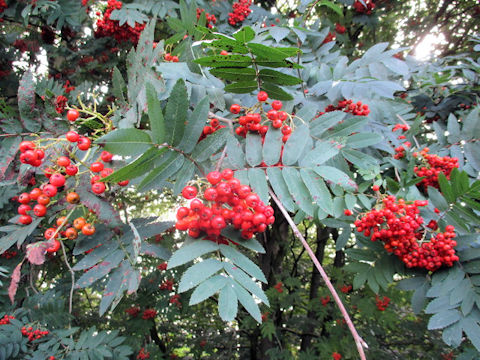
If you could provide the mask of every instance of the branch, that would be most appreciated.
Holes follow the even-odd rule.
[[[368,348],[368,346],[364,340],[360,337],[353,324],[342,302],[330,280],[328,276],[319,262],[314,253],[303,236],[286,210],[271,189],[269,191],[270,195],[277,205],[292,229],[297,238],[298,238],[306,249],[314,264],[321,275],[340,310],[344,318],[355,341],[358,352],[361,360],[367,360],[364,352],[364,348]]]

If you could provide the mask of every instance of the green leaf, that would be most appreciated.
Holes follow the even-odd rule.
[[[122,225],[122,222],[118,213],[109,201],[105,198],[99,197],[91,192],[90,188],[90,184],[88,181],[88,185],[83,183],[77,188],[77,192],[80,197],[80,203],[95,213],[99,220],[103,220],[103,223],[111,227],[116,227]]]
[[[211,67],[234,68],[244,68],[249,66],[252,64],[252,60],[250,57],[241,55],[216,55],[204,57],[194,60],[194,62],[202,66]]]
[[[286,183],[283,178],[281,169],[277,167],[267,167],[267,173],[268,179],[272,187],[274,192],[280,201],[286,209],[290,212],[294,212],[296,208],[295,204],[291,196]]]
[[[299,166],[312,168],[320,165],[338,154],[340,145],[332,141],[317,141],[316,147],[307,153],[304,157],[299,160]]]
[[[454,195],[452,188],[445,176],[443,172],[440,172],[438,176],[438,180],[440,187],[440,189],[446,200],[450,203],[451,203],[455,202],[456,198]]]
[[[218,245],[214,242],[202,240],[195,240],[189,243],[185,243],[180,249],[173,253],[171,257],[168,261],[168,269],[171,269],[187,263],[203,255],[219,249]]]
[[[236,40],[226,36],[216,33],[215,35],[219,36],[219,39],[214,40],[206,44],[210,47],[212,47],[234,53],[246,54],[248,53],[248,49],[247,47]]]
[[[469,317],[462,319],[461,323],[463,331],[464,331],[468,338],[478,351],[480,351],[480,327],[478,324],[478,320],[474,319],[473,316],[469,316]]]
[[[268,203],[269,200],[268,187],[265,171],[259,168],[249,168],[248,171],[248,176],[250,185],[255,193],[257,193],[260,198],[264,203]]]
[[[259,73],[260,78],[262,81],[279,85],[284,85],[288,86],[302,84],[303,80],[294,76],[288,75],[284,73],[270,69],[262,69]]]
[[[117,99],[123,104],[127,103],[126,102],[124,95],[124,90],[126,86],[125,82],[117,66],[114,66],[113,70],[112,81],[112,92]]]
[[[11,232],[7,235],[3,236],[0,240],[0,254],[2,254],[7,250],[14,244],[17,242],[18,246],[22,245],[26,238],[36,229],[40,222],[41,222],[42,218],[34,218],[31,224],[24,226],[16,226],[14,231]]]
[[[201,162],[205,161],[213,155],[220,149],[224,146],[227,140],[228,128],[222,128],[209,135],[204,139],[197,144],[193,151],[192,156],[196,161]]]
[[[257,322],[262,323],[262,316],[259,309],[258,305],[249,293],[239,284],[233,280],[231,280],[233,287],[238,299],[243,306],[247,311]]]
[[[331,2],[331,1],[326,0],[322,0],[319,4],[319,6],[324,6],[328,7],[337,13],[340,17],[344,17],[344,15],[341,7],[336,4]]]
[[[76,285],[77,288],[84,288],[92,285],[96,281],[108,274],[112,269],[117,267],[120,262],[124,259],[125,254],[123,250],[116,250],[104,259],[104,261],[96,265],[92,268],[86,272],[77,280]]]
[[[433,205],[441,211],[447,211],[449,207],[447,202],[439,191],[435,188],[431,186],[430,186],[426,189],[428,189],[428,195],[430,200],[432,201]]]
[[[165,127],[166,141],[169,145],[173,145],[175,146],[179,144],[183,137],[185,129],[185,125],[187,118],[187,112],[189,105],[187,90],[183,79],[179,79],[173,88],[168,99],[165,112]]]
[[[283,143],[282,141],[283,135],[280,129],[275,129],[270,125],[268,130],[265,136],[265,140],[263,144],[263,161],[269,166],[277,164],[279,162],[281,153],[283,147]]]
[[[189,154],[193,150],[199,139],[202,133],[204,127],[206,123],[208,116],[210,103],[207,95],[196,105],[194,110],[189,117],[185,125],[185,129],[182,140],[177,148]]]
[[[351,135],[351,134],[362,130],[368,123],[368,118],[361,116],[350,118],[345,119],[342,123],[338,124],[332,129],[329,132],[327,138],[333,138],[342,137]]]
[[[248,43],[247,46],[255,56],[273,61],[281,61],[289,57],[295,56],[295,54],[300,50],[296,49],[294,54],[291,50],[282,51],[281,48],[277,48],[257,43]]]
[[[234,265],[239,267],[249,274],[253,277],[265,283],[268,283],[261,269],[253,262],[247,257],[243,254],[234,248],[235,247],[220,244],[219,246],[221,252],[224,256],[232,261]]]
[[[310,169],[301,169],[300,172],[301,176],[311,195],[314,203],[318,205],[323,211],[330,215],[333,215],[333,203],[332,198],[330,192],[322,179]]]
[[[461,313],[457,310],[446,310],[432,316],[429,321],[428,326],[429,330],[441,329],[459,321],[461,318]]]
[[[238,301],[236,293],[233,288],[232,284],[228,284],[222,288],[220,292],[218,303],[219,314],[223,321],[233,321],[237,315],[238,307]]]
[[[223,268],[222,262],[216,259],[210,258],[195,264],[186,270],[183,275],[179,284],[178,288],[178,292],[181,293],[195,287]]]
[[[263,83],[260,88],[268,93],[270,98],[275,99],[287,101],[289,100],[293,100],[293,96],[289,93],[288,93],[279,87],[275,85],[268,83]]]
[[[37,132],[41,129],[41,123],[34,119],[36,114],[35,107],[35,86],[33,74],[31,71],[26,71],[23,75],[19,82],[18,87],[18,109],[20,114],[20,118],[24,127],[28,130],[33,132]]]
[[[245,167],[245,155],[243,151],[242,146],[236,138],[235,136],[229,133],[227,139],[227,147],[226,152],[229,163],[236,169],[240,169]]]
[[[138,177],[146,173],[152,169],[153,164],[155,160],[159,157],[168,149],[165,148],[159,149],[152,147],[142,155],[131,163],[120,169],[116,171],[102,180],[106,182],[117,182]]]
[[[266,304],[269,307],[269,302],[266,295],[257,282],[256,282],[244,272],[244,271],[230,263],[224,263],[224,267],[228,274],[232,276],[236,281]]]
[[[282,61],[266,58],[262,58],[258,57],[255,59],[255,63],[260,66],[276,68],[284,67],[285,68],[302,69],[303,67],[291,61],[285,60],[280,60]]]
[[[181,169],[185,161],[185,157],[181,154],[172,150],[170,150],[163,154],[161,161],[141,182],[138,186],[139,190],[143,190],[147,188],[151,189],[160,187],[163,182],[164,181],[173,176]]]
[[[144,153],[153,145],[152,140],[147,132],[133,128],[129,128],[127,129],[117,129],[104,135],[95,141],[96,144],[103,145],[105,150],[117,155],[128,156],[133,156]]]
[[[210,70],[211,74],[217,77],[225,80],[236,81],[245,81],[243,82],[251,81],[256,79],[256,71],[252,68],[215,68]]]
[[[232,240],[238,245],[240,245],[252,251],[264,254],[265,250],[259,242],[254,238],[248,239],[250,240],[245,240],[241,237],[241,233],[236,229],[235,230],[232,226],[228,226],[222,230],[221,234],[227,238]]]
[[[152,139],[155,144],[162,144],[165,138],[165,128],[163,115],[159,100],[155,88],[149,83],[145,85],[146,89],[146,93],[148,108],[148,114],[150,122],[150,126],[152,133]]]
[[[238,41],[244,43],[250,42],[250,41],[254,39],[255,35],[255,31],[250,27],[246,26],[241,29],[234,33],[233,32],[233,37]]]
[[[241,81],[226,85],[223,89],[228,92],[241,94],[248,93],[255,91],[258,87],[258,85],[256,81]]]
[[[190,298],[189,305],[191,306],[199,303],[203,301],[212,296],[221,290],[227,283],[227,277],[220,275],[215,275],[201,283],[193,292]]]
[[[121,291],[123,276],[122,274],[123,270],[120,266],[109,276],[109,280],[102,296],[99,308],[99,313],[101,317],[105,313],[112,303],[119,291]]]
[[[376,133],[357,133],[347,137],[347,140],[346,145],[351,147],[355,149],[357,149],[374,145],[382,141],[383,137],[380,134]]]
[[[282,157],[282,161],[284,165],[292,165],[296,163],[302,154],[307,143],[304,139],[309,138],[310,134],[308,125],[304,124],[294,130],[285,144],[283,153]]]
[[[248,164],[252,167],[259,165],[262,161],[262,138],[260,135],[248,132],[246,138],[246,147],[245,145],[246,153],[246,159]]]
[[[286,184],[292,197],[298,206],[306,213],[310,216],[314,216],[314,208],[310,194],[306,186],[303,182],[298,171],[293,168],[285,168],[281,171]]]
[[[358,188],[357,184],[353,180],[349,178],[349,176],[340,170],[336,168],[329,166],[324,165],[313,168],[313,170],[322,177],[329,182],[333,183],[334,185],[338,185],[342,187],[348,191],[356,191]]]
[[[184,165],[181,169],[177,174],[173,190],[174,195],[178,195],[182,190],[183,188],[187,183],[189,181],[193,178],[195,171],[195,164],[188,159]]]
[[[341,111],[333,111],[322,115],[316,119],[311,122],[310,127],[310,131],[312,136],[319,137],[326,131],[334,126],[344,120],[347,114]]]

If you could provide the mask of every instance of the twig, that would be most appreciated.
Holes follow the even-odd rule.
[[[335,289],[326,273],[312,250],[294,222],[282,204],[278,199],[271,189],[269,191],[270,195],[277,205],[292,229],[295,235],[301,242],[307,251],[314,264],[321,275],[333,297],[343,316],[355,341],[358,352],[361,360],[367,360],[364,352],[364,348],[368,348],[368,346],[364,340],[360,337]]]

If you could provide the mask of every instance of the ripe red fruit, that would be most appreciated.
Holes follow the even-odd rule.
[[[213,171],[206,175],[208,182],[209,180],[210,184],[214,185],[218,184],[222,179],[222,176],[220,172],[216,171]]]
[[[128,180],[121,181],[117,183],[119,186],[127,186],[129,184],[129,180],[127,179]]]
[[[234,175],[234,173],[232,169],[226,168],[221,173],[223,179],[228,181],[229,180],[233,179]]]
[[[75,192],[69,192],[66,197],[66,201],[71,204],[76,204],[80,202],[80,196]]]
[[[78,110],[72,109],[67,111],[67,119],[71,122],[73,122],[77,120],[79,116],[79,114]]]
[[[107,162],[111,162],[113,158],[113,154],[109,153],[111,152],[106,151],[102,151],[101,155],[100,156],[102,161]]]
[[[59,250],[61,246],[60,241],[55,239],[46,250],[46,252],[50,253],[54,253],[58,251]]]
[[[230,112],[234,114],[236,114],[240,113],[241,109],[240,105],[238,104],[232,104],[230,108]]]
[[[272,123],[272,125],[273,127],[278,129],[282,127],[282,121],[280,120],[274,120]]]
[[[100,173],[101,178],[104,178],[112,174],[113,173],[113,169],[109,168],[104,168]]]
[[[177,220],[180,220],[188,216],[190,211],[187,207],[180,207],[177,211],[176,216]]]
[[[20,224],[27,225],[31,223],[32,221],[32,217],[28,215],[23,215],[19,217],[18,221]]]
[[[185,186],[182,191],[182,196],[186,199],[192,199],[196,197],[197,195],[197,190],[195,187],[191,186]]]
[[[34,215],[38,217],[42,217],[46,215],[47,209],[44,205],[38,204],[36,205],[35,205],[33,209]]]
[[[43,188],[42,190],[44,194],[51,198],[52,197],[54,197],[57,193],[57,187],[51,184],[46,184]]]
[[[349,216],[351,216],[352,215],[352,211],[348,209],[345,209],[344,211],[344,215]]]
[[[257,95],[257,97],[258,101],[263,102],[267,100],[268,98],[268,94],[264,91],[260,91]]]
[[[277,110],[277,111],[281,109],[283,105],[281,101],[277,100],[274,100],[271,105],[272,107],[272,109]]]
[[[89,235],[93,235],[95,232],[95,228],[92,224],[88,223],[84,225],[81,230],[83,234],[89,236]]]
[[[30,195],[30,199],[32,200],[36,200],[42,193],[42,192],[39,188],[35,188],[31,190],[29,194]]]
[[[379,185],[373,185],[372,188],[373,191],[379,191],[380,188]]]
[[[214,201],[217,199],[218,195],[218,193],[216,189],[214,188],[207,188],[204,193],[204,196],[207,201]]]
[[[64,156],[62,156],[58,158],[56,163],[58,164],[56,165],[63,167],[68,167],[66,166],[70,165],[71,161],[68,157]]]
[[[37,200],[38,204],[43,205],[48,205],[50,203],[50,199],[47,195],[43,194],[41,195],[37,198]]]
[[[65,231],[65,235],[68,239],[73,240],[77,238],[78,237],[78,233],[76,229],[72,227],[70,227]]]
[[[36,155],[37,155],[37,159],[40,160],[44,158],[45,156],[45,154],[43,150],[41,149],[36,149],[34,150]]]
[[[290,126],[286,125],[284,127],[283,125],[281,132],[282,130],[282,134],[286,135],[290,135],[292,132],[292,130]]]
[[[85,151],[89,149],[91,145],[91,141],[89,138],[82,136],[78,138],[77,145],[80,150]]]
[[[64,185],[65,183],[65,177],[61,174],[57,173],[53,173],[55,174],[52,174],[49,180],[50,184],[56,187],[60,187]]]
[[[18,208],[18,214],[23,215],[27,215],[27,211],[29,211],[31,210],[31,206],[27,204],[21,204]]]
[[[73,131],[68,131],[66,134],[66,139],[70,142],[77,142],[79,139],[79,134],[77,132]]]
[[[93,184],[92,184],[91,188],[93,193],[97,194],[100,194],[104,192],[106,187],[104,183],[102,182],[97,182]]]
[[[35,144],[31,141],[22,141],[19,145],[19,149],[22,153],[28,150],[34,150],[35,148]]]
[[[44,234],[45,238],[48,240],[55,238],[55,239],[59,236],[58,231],[55,235],[56,229],[56,228],[51,227],[46,230]]]
[[[90,169],[91,171],[95,173],[96,172],[101,172],[104,168],[104,167],[103,163],[99,162],[95,162],[91,164]]]
[[[65,173],[70,176],[74,176],[76,173],[77,175],[78,169],[76,165],[70,164],[65,169]]]
[[[267,118],[270,120],[274,121],[278,119],[278,114],[276,110],[271,110],[267,112]]]
[[[18,197],[18,202],[22,204],[27,204],[29,203],[31,199],[29,194],[27,193],[23,193],[19,196]]]

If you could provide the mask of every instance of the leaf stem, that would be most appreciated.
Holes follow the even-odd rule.
[[[294,232],[295,236],[299,239],[306,250],[327,286],[332,295],[344,318],[355,341],[358,352],[361,360],[367,360],[364,352],[364,348],[368,348],[368,346],[364,340],[360,337],[343,304],[328,276],[305,239],[282,204],[270,188],[269,191],[270,195],[277,205]]]

